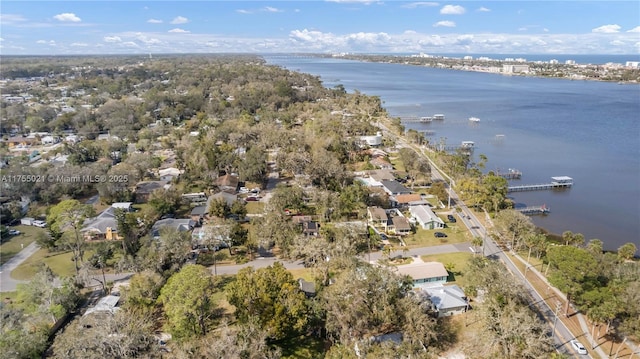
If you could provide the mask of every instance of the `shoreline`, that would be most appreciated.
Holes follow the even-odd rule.
[[[332,55],[309,55],[324,58],[332,58],[375,63],[389,63],[401,65],[416,66],[471,72],[494,74],[505,76],[514,76],[555,79],[574,81],[588,81],[617,83],[623,85],[640,85],[640,67],[635,68],[621,65],[597,64],[556,64],[532,62],[528,61],[524,62],[497,60],[498,59],[486,60],[472,59],[468,60],[456,58],[440,57],[423,57],[392,55],[345,54],[340,56]],[[504,66],[527,66],[535,72],[522,71],[503,73]],[[599,76],[588,76],[596,73]],[[611,76],[611,78],[604,78],[604,76]]]

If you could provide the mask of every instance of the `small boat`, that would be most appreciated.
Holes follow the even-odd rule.
[[[480,119],[476,117],[471,117],[470,116],[469,121],[474,122],[480,122]]]

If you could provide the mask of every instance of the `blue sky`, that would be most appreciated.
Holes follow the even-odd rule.
[[[0,55],[38,55],[248,52],[357,52],[380,53],[557,54],[640,54],[640,1],[459,1],[455,2],[346,0],[314,1],[55,1],[4,0],[0,4]]]

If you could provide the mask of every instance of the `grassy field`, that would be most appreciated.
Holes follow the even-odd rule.
[[[445,229],[431,230],[425,230],[421,228],[418,228],[416,233],[408,235],[403,238],[409,248],[440,245],[442,244],[457,243],[463,243],[471,240],[467,230],[461,226],[454,225]],[[433,233],[437,231],[447,234],[447,238],[436,238]]]
[[[457,252],[455,253],[450,253],[433,255],[421,256],[422,260],[426,262],[433,261],[441,262],[446,266],[450,264],[453,265],[453,270],[448,279],[448,283],[454,283],[463,288],[468,284],[465,276],[467,273],[468,261],[473,255],[472,253],[464,252]]]
[[[40,249],[16,268],[11,274],[14,279],[23,280],[30,280],[35,274],[42,263],[46,264],[57,276],[64,277],[73,276],[75,273],[74,263],[72,259],[72,253],[70,252],[49,253],[48,249]],[[85,253],[85,259],[89,258],[94,253],[88,249]]]
[[[10,228],[18,230],[23,233],[17,236],[13,236],[8,240],[0,245],[0,265],[4,264],[21,250],[23,246],[25,247],[35,241],[38,234],[40,233],[44,233],[44,229],[31,226],[20,225]]]
[[[315,280],[314,277],[313,272],[311,268],[303,268],[299,269],[289,269],[288,271],[292,273],[294,279],[303,278],[305,281],[312,282]]]
[[[246,209],[248,214],[260,214],[264,213],[264,209],[265,205],[263,202],[254,201],[256,202],[247,202],[246,205]]]

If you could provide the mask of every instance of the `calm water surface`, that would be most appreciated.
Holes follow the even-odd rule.
[[[445,114],[447,120],[428,124],[405,123],[407,128],[435,131],[430,140],[436,142],[446,139],[446,144],[459,145],[461,141],[475,141],[476,153],[488,156],[487,170],[515,168],[523,172],[523,178],[513,184],[549,183],[551,176],[569,176],[574,178],[574,188],[562,191],[540,191],[511,194],[519,205],[546,205],[552,209],[549,216],[533,216],[534,223],[554,233],[561,233],[567,230],[584,234],[587,240],[597,238],[603,240],[606,249],[614,249],[627,242],[633,242],[640,247],[640,85],[534,78],[438,69],[394,64],[366,63],[336,59],[302,58],[273,56],[265,57],[269,63],[319,76],[328,88],[342,83],[348,91],[358,90],[366,94],[379,96],[391,116],[430,116],[437,113]],[[468,117],[477,117],[482,120],[475,125],[469,122]]]

